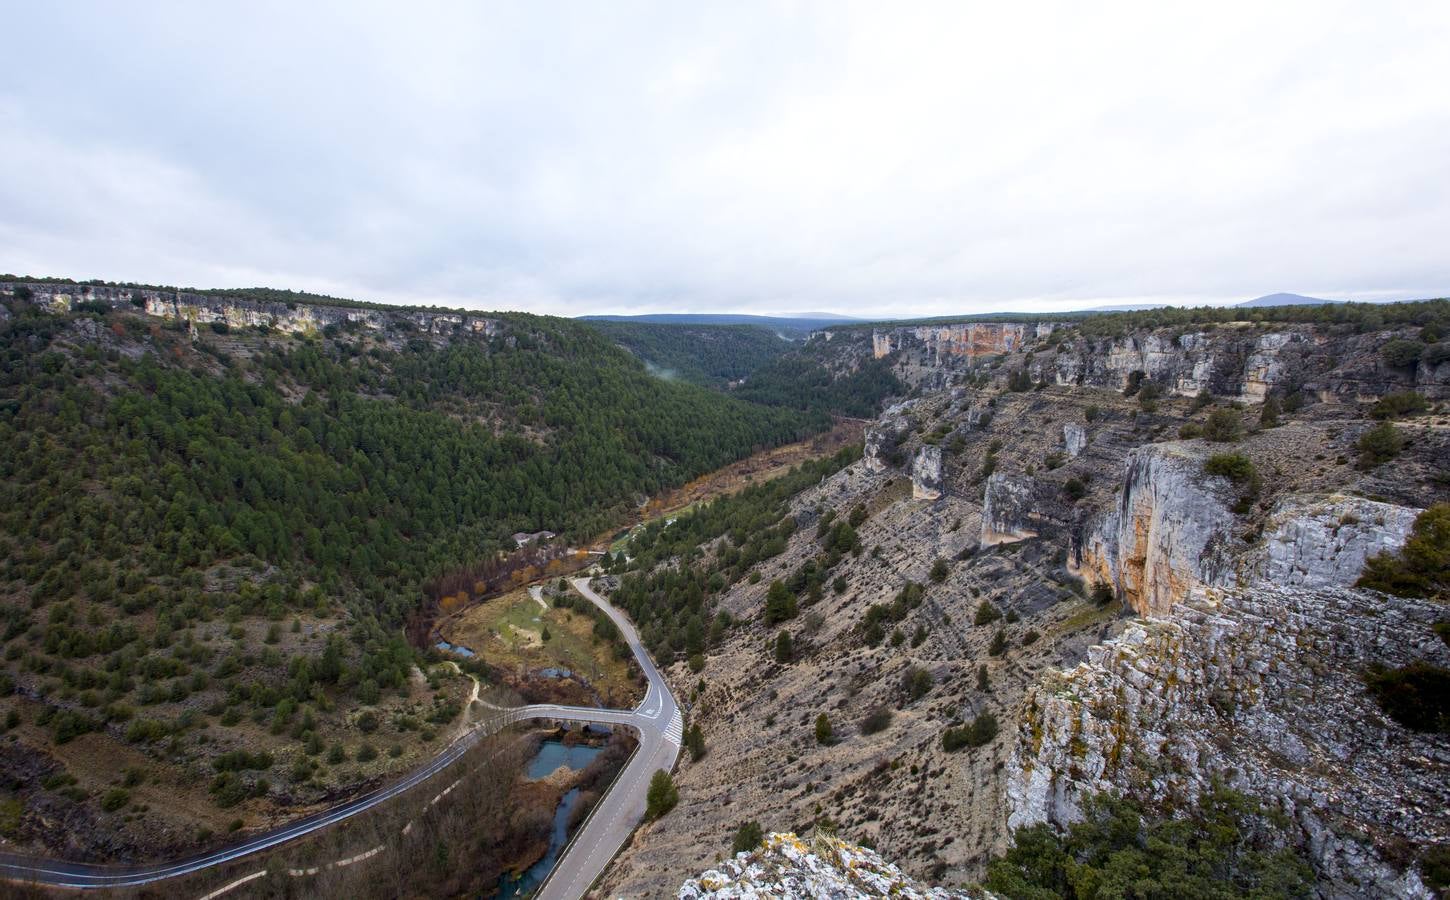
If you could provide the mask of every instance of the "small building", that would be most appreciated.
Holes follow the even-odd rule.
[[[553,539],[557,535],[550,531],[545,530],[533,533],[518,532],[513,534],[512,537],[519,549],[529,545],[546,541]]]

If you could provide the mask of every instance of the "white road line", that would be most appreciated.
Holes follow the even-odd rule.
[[[236,880],[214,891],[203,896],[198,900],[212,900],[217,897],[221,896],[242,885],[258,878],[265,876],[267,872],[266,868]]]
[[[384,849],[384,845],[380,845],[348,859],[340,860],[333,864],[338,867],[342,867],[366,860],[379,853]]]

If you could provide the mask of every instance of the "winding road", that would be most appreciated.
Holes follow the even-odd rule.
[[[200,872],[248,857],[319,831],[401,795],[446,769],[486,736],[516,722],[539,719],[575,723],[622,725],[633,728],[639,735],[638,748],[566,848],[553,870],[534,895],[542,900],[572,900],[582,897],[615,856],[644,815],[648,782],[657,769],[672,770],[681,749],[683,716],[660,671],[656,668],[630,620],[590,588],[588,578],[571,579],[573,588],[603,610],[619,627],[646,678],[648,691],[634,710],[616,710],[543,704],[501,709],[458,738],[430,762],[396,782],[346,802],[263,833],[226,848],[169,862],[137,865],[110,865],[70,862],[0,852],[0,879],[71,889],[135,887]],[[206,896],[214,897],[268,872],[264,868]]]

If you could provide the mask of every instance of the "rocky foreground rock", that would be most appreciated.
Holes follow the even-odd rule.
[[[678,893],[679,900],[723,900],[727,898],[814,898],[821,900],[848,900],[886,897],[928,900],[968,900],[993,896],[984,892],[975,893],[920,884],[871,850],[825,835],[805,840],[792,833],[771,833],[757,850],[739,854],[683,884]]]

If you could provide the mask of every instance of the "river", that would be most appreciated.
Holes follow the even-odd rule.
[[[580,790],[573,787],[563,795],[555,811],[548,849],[542,858],[517,876],[507,873],[499,879],[496,897],[513,898],[527,895],[541,884],[555,864],[568,839],[568,827],[571,815],[579,801]],[[544,778],[562,765],[577,771],[587,766],[592,759],[600,753],[602,748],[578,744],[569,746],[559,741],[544,741],[527,767],[527,778],[534,779]]]

